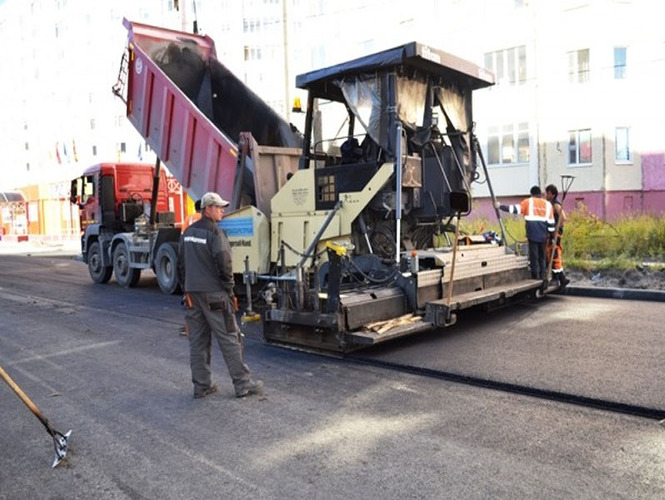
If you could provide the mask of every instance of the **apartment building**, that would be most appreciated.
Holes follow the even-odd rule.
[[[560,184],[562,174],[575,177],[566,207],[574,208],[577,203],[584,203],[590,211],[604,218],[613,219],[623,214],[646,212],[665,213],[665,98],[658,88],[665,75],[665,36],[659,26],[659,3],[649,0],[565,0],[554,2],[530,0],[513,2],[513,12],[506,16],[507,2],[491,3],[495,10],[487,15],[496,21],[484,25],[491,34],[485,47],[483,65],[495,73],[498,85],[478,93],[475,103],[478,134],[483,140],[484,150],[496,191],[503,196],[527,195],[530,184]],[[487,195],[487,188],[478,190],[477,194]]]
[[[0,140],[5,153],[2,168],[19,176],[31,172],[56,172],[68,166],[113,159],[153,161],[153,157],[125,119],[123,105],[111,95],[126,37],[121,18],[190,31],[194,26],[215,40],[219,58],[276,110],[299,127],[301,116],[290,112],[293,97],[305,97],[294,87],[295,75],[417,39],[482,65],[496,74],[497,86],[475,93],[475,126],[497,195],[505,199],[520,199],[533,184],[560,184],[561,175],[576,176],[565,207],[581,201],[601,217],[612,218],[626,212],[665,212],[665,98],[658,87],[665,77],[665,31],[661,30],[658,0],[340,0],[333,2],[303,0],[150,0],[142,2],[100,0],[92,4],[83,0],[6,0],[0,7],[0,40],[11,49],[0,83],[4,96],[13,96],[0,120]],[[487,186],[475,187],[476,207],[486,211]]]
[[[126,119],[123,103],[111,93],[111,86],[116,81],[127,36],[121,21],[125,16],[143,22],[180,28],[180,15],[170,2],[134,2],[130,0],[101,1],[92,3],[84,0],[5,0],[0,6],[0,42],[6,50],[0,77],[0,91],[3,97],[3,112],[0,116],[0,145],[2,152],[0,184],[5,190],[40,181],[63,180],[75,175],[86,166],[103,161],[154,161],[154,157]]]

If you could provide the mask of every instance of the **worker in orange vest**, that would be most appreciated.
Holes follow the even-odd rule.
[[[514,205],[502,205],[497,200],[495,204],[497,208],[512,214],[520,214],[524,216],[529,250],[529,260],[532,279],[543,280],[547,272],[546,244],[555,231],[554,211],[551,203],[542,197],[541,189],[537,186],[533,186],[530,191],[531,196]]]

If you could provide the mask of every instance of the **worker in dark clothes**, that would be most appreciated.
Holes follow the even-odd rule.
[[[554,245],[554,253],[552,263],[552,272],[562,289],[566,287],[570,281],[565,275],[563,267],[561,239],[564,231],[564,224],[566,220],[566,215],[561,203],[558,199],[558,190],[555,185],[551,184],[546,187],[546,191],[545,195],[547,200],[552,204],[554,213],[555,227],[558,227],[557,234],[552,237],[548,242],[546,250],[548,259],[552,258],[552,245]]]
[[[236,309],[233,282],[231,247],[227,237],[217,224],[223,218],[224,208],[230,204],[215,193],[205,193],[201,200],[201,219],[188,227],[180,238],[180,257],[178,261],[179,276],[185,292],[186,320],[189,332],[190,360],[195,398],[202,398],[217,391],[217,387],[211,383],[210,357],[212,335],[217,339],[234,386],[237,398],[262,393],[263,382],[251,380],[250,371],[244,362],[242,338],[234,313]]]
[[[520,214],[524,216],[529,250],[529,260],[532,279],[543,280],[547,272],[546,244],[555,228],[552,205],[542,197],[542,192],[538,186],[533,186],[530,191],[531,196],[514,205],[502,205],[497,200],[495,204],[497,208],[512,214]]]

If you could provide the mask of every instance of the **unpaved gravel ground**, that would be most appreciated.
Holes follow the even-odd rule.
[[[652,290],[665,290],[665,270],[654,269],[647,267],[642,267],[637,269],[624,271],[625,270],[581,271],[570,270],[566,273],[571,281],[570,286],[595,287],[639,289]]]

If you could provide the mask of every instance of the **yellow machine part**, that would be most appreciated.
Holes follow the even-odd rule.
[[[315,238],[327,217],[330,211],[326,210],[316,210],[315,170],[311,168],[297,171],[271,200],[271,243],[270,260],[278,263],[281,243],[283,240],[290,248],[285,251],[285,262],[287,266],[295,266],[301,258],[299,254],[303,253]],[[394,170],[394,163],[384,163],[361,191],[340,194],[341,207],[322,235],[320,241],[322,245],[328,240],[337,239],[350,240],[353,222],[390,178]]]

